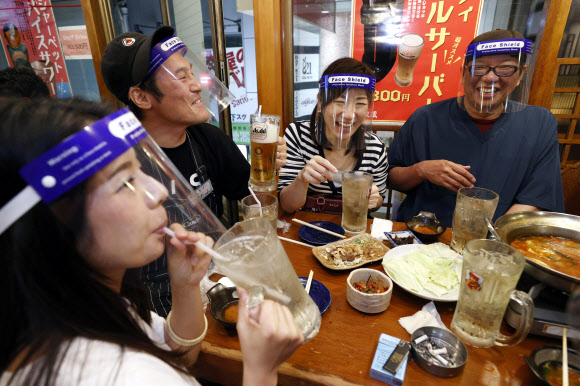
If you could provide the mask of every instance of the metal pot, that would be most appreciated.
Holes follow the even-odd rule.
[[[562,213],[539,211],[531,211],[506,214],[497,219],[495,223],[495,228],[499,236],[508,244],[512,242],[515,238],[523,236],[546,235],[564,237],[575,241],[580,242],[580,217]],[[576,288],[580,288],[580,278],[562,273],[550,268],[541,265],[535,262],[530,259],[526,258],[527,263],[524,271],[534,278],[555,288],[571,292]]]

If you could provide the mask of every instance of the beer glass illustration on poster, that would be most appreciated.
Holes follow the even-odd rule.
[[[2,41],[3,51],[11,67],[25,67],[33,69],[39,77],[43,79],[48,86],[51,96],[56,96],[60,98],[68,98],[72,97],[66,67],[53,12],[50,0],[25,1],[21,0],[0,0],[0,24],[3,28]]]
[[[352,57],[366,63],[375,70],[377,79],[374,99],[373,124],[393,125],[402,124],[418,107],[457,96],[464,53],[469,43],[477,34],[483,0],[354,0],[352,13],[353,19],[351,50]]]

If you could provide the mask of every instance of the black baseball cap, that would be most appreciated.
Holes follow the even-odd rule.
[[[162,26],[155,30],[151,35],[147,35],[135,32],[124,33],[114,38],[107,46],[101,60],[101,73],[108,89],[121,101],[126,104],[130,103],[128,93],[130,88],[137,85],[145,80],[150,68],[150,59],[151,49],[162,40],[170,36],[174,35],[174,28],[170,26]]]

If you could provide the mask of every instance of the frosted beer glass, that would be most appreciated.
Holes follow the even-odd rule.
[[[495,192],[483,188],[473,187],[471,188],[462,188],[458,191],[452,223],[452,239],[450,247],[459,253],[463,251],[466,242],[473,239],[482,239],[486,237],[488,231],[485,219],[487,217],[491,220],[495,212],[498,203],[499,197]]]
[[[396,84],[401,87],[406,87],[412,84],[414,68],[423,48],[424,40],[422,36],[412,33],[401,36],[398,51],[398,61],[396,74],[394,79]]]
[[[260,296],[273,300],[289,308],[299,329],[303,334],[306,341],[312,339],[320,329],[321,317],[319,309],[305,290],[298,278],[275,231],[267,220],[261,217],[257,217],[237,223],[219,238],[213,249],[221,254],[222,258],[213,257],[213,260],[221,273],[225,274],[237,286],[247,289],[250,295],[248,304],[261,301]]]
[[[250,188],[256,191],[273,191],[276,187],[276,159],[277,145],[280,129],[280,116],[263,114],[251,114],[250,119],[251,162]]]
[[[494,240],[470,240],[466,245],[463,255],[462,272],[459,297],[450,328],[466,343],[479,348],[490,347],[494,345],[507,346],[518,344],[527,336],[533,321],[534,305],[532,300],[527,293],[515,290],[516,285],[525,266],[525,258],[518,250],[504,243]],[[506,336],[498,332],[507,306],[511,298],[521,306],[521,313],[520,324],[513,335]]]
[[[244,219],[248,219],[258,217],[263,217],[268,220],[275,230],[277,230],[278,208],[278,199],[273,195],[265,193],[255,193],[261,205],[261,213],[260,211],[260,207],[252,195],[247,196],[241,200],[242,211]]]
[[[356,234],[364,232],[367,226],[367,218],[370,193],[372,186],[373,179],[372,175],[366,172],[358,171],[345,172],[342,176],[342,227],[350,234]]]

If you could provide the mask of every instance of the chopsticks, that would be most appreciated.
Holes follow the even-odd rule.
[[[313,270],[310,270],[310,271],[305,288],[305,290],[308,294],[311,286],[311,285],[313,274]]]
[[[562,386],[569,386],[568,371],[568,366],[567,343],[567,331],[566,327],[563,327],[562,338]]]
[[[285,241],[293,243],[304,246],[312,248],[315,246],[309,244],[303,243],[298,241],[283,237],[279,236],[279,239]]]
[[[338,237],[345,240],[346,236],[330,231],[320,227],[314,225],[295,218],[293,218],[292,221],[296,222],[309,227],[332,235]]]

